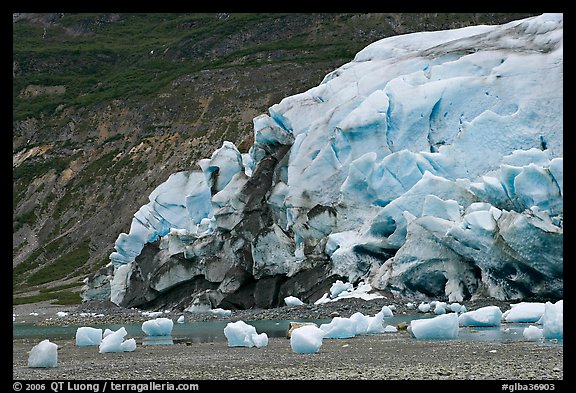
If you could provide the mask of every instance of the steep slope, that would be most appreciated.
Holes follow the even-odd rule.
[[[362,280],[400,297],[445,297],[451,301],[487,296],[504,300],[538,296],[561,299],[563,292],[563,14],[546,14],[497,26],[481,25],[443,31],[407,34],[380,40],[359,51],[353,60],[328,74],[318,86],[282,100],[254,119],[254,144],[244,155],[229,141],[191,171],[176,172],[149,195],[149,202],[136,212],[129,232],[118,236],[110,265],[87,282],[85,299],[108,298],[123,306],[156,307],[273,307],[289,294],[310,302],[317,301],[337,278],[356,283]]]
[[[497,24],[524,16],[513,14],[91,14],[14,14],[13,21],[13,272],[15,302],[28,302],[47,298],[65,302],[80,302],[78,292],[86,275],[107,263],[117,234],[128,231],[134,211],[147,202],[146,196],[172,173],[192,169],[197,161],[221,146],[224,140],[232,141],[244,154],[253,143],[252,119],[283,98],[317,85],[328,72],[349,61],[361,48],[382,37],[422,30],[436,30],[482,23]]]

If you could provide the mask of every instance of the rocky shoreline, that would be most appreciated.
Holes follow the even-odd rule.
[[[134,352],[101,354],[96,347],[77,347],[73,339],[59,340],[58,367],[50,369],[27,368],[28,351],[37,343],[29,339],[13,340],[13,379],[18,380],[30,379],[39,380],[157,380],[169,379],[186,380],[395,380],[563,380],[563,347],[525,341],[498,342],[455,340],[430,341],[414,339],[406,330],[390,334],[359,336],[348,339],[325,339],[319,353],[306,355],[293,353],[286,338],[270,337],[268,346],[261,348],[228,347],[226,342],[208,342],[204,343],[176,342],[172,345],[139,345]],[[266,319],[275,320],[330,318],[337,315],[347,317],[358,311],[366,315],[373,315],[385,305],[395,304],[395,315],[417,313],[415,309],[407,308],[405,304],[384,298],[369,301],[350,299],[314,306],[281,307],[267,310],[235,310],[230,317],[224,318],[203,312],[191,313],[166,312],[167,316],[174,319],[183,314],[187,322],[224,319],[245,321]],[[151,318],[138,310],[126,310],[104,302],[80,305],[68,307],[42,305],[19,306],[14,308],[17,317],[39,325],[129,323]],[[487,305],[499,305],[503,311],[509,309],[509,303],[486,300],[462,303],[470,310]],[[65,317],[56,317],[58,311],[68,312]],[[27,316],[26,312],[36,312],[36,316]]]
[[[418,309],[407,307],[407,301],[400,301],[387,297],[382,297],[367,301],[359,298],[348,298],[317,305],[311,304],[306,304],[299,306],[287,306],[265,309],[231,310],[231,315],[226,317],[220,316],[210,312],[184,312],[176,310],[165,310],[162,315],[175,320],[183,315],[186,322],[200,322],[218,320],[243,321],[260,320],[320,319],[332,318],[336,316],[349,317],[356,312],[360,312],[366,315],[374,315],[381,310],[384,305],[394,305],[394,315],[418,315]],[[60,306],[48,304],[35,304],[14,306],[13,311],[19,320],[39,325],[79,324],[83,323],[100,324],[113,324],[143,322],[150,319],[150,313],[143,310],[122,308],[108,301],[91,301],[80,305],[72,306]],[[461,302],[468,310],[472,310],[489,305],[499,306],[503,312],[509,309],[512,302],[492,299],[481,299],[477,300]],[[57,317],[58,312],[68,313],[65,317]],[[420,303],[413,301],[416,306]],[[546,301],[544,300],[529,300],[533,301]]]
[[[423,341],[411,339],[407,331],[391,334],[360,336],[349,339],[337,339],[325,340],[318,354],[299,354],[291,352],[289,340],[282,338],[270,338],[267,346],[262,348],[228,347],[225,342],[138,346],[134,352],[101,354],[96,347],[76,347],[71,339],[60,344],[58,368],[40,369],[28,368],[26,364],[26,352],[32,347],[30,342],[14,342],[13,379],[58,380],[69,379],[98,380],[163,380],[168,379],[191,380],[445,380],[563,380],[563,348],[540,345],[532,342],[495,343],[488,342],[434,341]]]

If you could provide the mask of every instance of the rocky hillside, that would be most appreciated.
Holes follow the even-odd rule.
[[[88,274],[107,264],[118,234],[128,231],[133,214],[145,203],[151,191],[175,172],[194,168],[198,159],[207,157],[226,140],[234,142],[243,153],[252,144],[253,130],[252,119],[282,99],[317,85],[327,73],[352,59],[355,53],[370,43],[388,36],[427,30],[440,30],[478,24],[499,24],[533,14],[162,14],[13,14],[13,282],[14,304],[52,299],[61,304],[80,302],[79,289]]]

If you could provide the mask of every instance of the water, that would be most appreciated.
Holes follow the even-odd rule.
[[[91,326],[104,329],[116,330],[123,327],[127,330],[127,338],[133,338],[144,345],[173,344],[179,342],[193,342],[193,343],[226,341],[223,331],[229,320],[220,320],[216,321],[175,323],[172,332],[172,336],[162,337],[145,336],[141,328],[142,323],[96,325],[98,324],[50,326],[38,326],[31,324],[17,321],[13,323],[13,339],[36,339],[40,341],[47,338],[53,341],[75,339],[76,329],[81,326]],[[522,334],[523,330],[531,324],[525,323],[505,323],[498,327],[460,327],[457,340],[502,342],[517,341],[526,341]],[[307,322],[313,322],[317,324],[328,323],[331,319],[298,319],[294,320],[269,320],[245,321],[256,328],[258,333],[265,333],[270,337],[286,337],[290,321]],[[409,323],[415,316],[393,316],[385,319],[385,324],[395,326],[401,322]],[[553,345],[563,345],[563,340],[545,340],[534,344]],[[429,315],[423,315],[415,318],[423,318],[434,317]]]
[[[168,337],[146,336],[141,329],[142,323],[114,324],[99,325],[95,324],[51,326],[38,326],[27,323],[13,322],[13,339],[47,339],[53,340],[75,339],[76,329],[81,326],[91,326],[96,328],[109,329],[114,331],[122,327],[126,329],[128,338],[134,338],[144,344],[170,344],[181,341],[198,343],[204,342],[227,341],[223,331],[230,320],[217,320],[219,321],[196,322],[174,323],[172,335]],[[245,321],[255,327],[258,333],[264,332],[270,337],[285,337],[289,326],[289,322],[296,321],[301,322],[328,323],[330,319],[311,320],[307,319],[297,319],[293,320],[269,320]]]

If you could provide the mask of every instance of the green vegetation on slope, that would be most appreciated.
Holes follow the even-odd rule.
[[[290,14],[231,14],[226,18],[219,19],[212,14],[123,14],[114,22],[96,24],[99,14],[66,14],[54,25],[47,26],[45,35],[42,27],[25,20],[14,24],[13,53],[18,75],[13,81],[14,120],[53,113],[60,103],[72,106],[86,106],[119,98],[150,95],[159,91],[180,75],[208,69],[245,66],[265,62],[269,63],[285,61],[298,62],[311,62],[342,58],[351,59],[357,49],[348,42],[323,39],[316,41],[306,31],[269,41],[264,39],[258,42],[242,42],[241,36],[251,28],[275,20],[282,29],[282,19],[295,16]],[[28,85],[49,86],[66,86],[66,91],[47,100],[40,96],[26,98],[20,94]],[[88,30],[72,35],[69,28],[79,25]],[[285,53],[280,57],[267,57],[268,53],[281,50]],[[219,48],[223,42],[230,42],[227,47]]]

